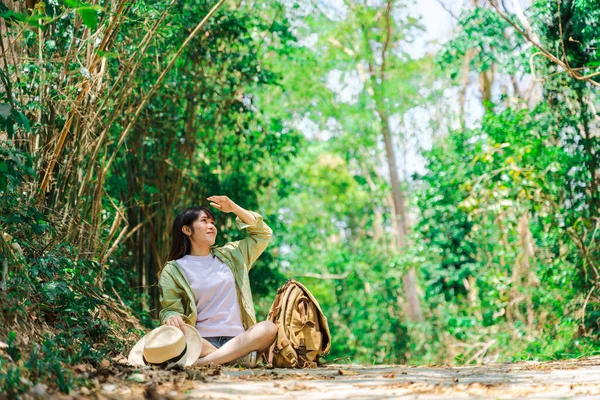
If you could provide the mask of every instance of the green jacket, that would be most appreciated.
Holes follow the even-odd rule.
[[[262,216],[257,213],[250,211],[256,218],[255,224],[251,225],[246,224],[236,217],[236,224],[239,230],[246,228],[249,236],[242,240],[228,243],[221,247],[212,246],[210,252],[226,264],[232,271],[235,280],[238,299],[240,306],[242,324],[246,330],[256,323],[254,308],[248,274],[252,265],[266,248],[272,235],[272,230],[263,220]],[[181,316],[186,323],[195,326],[197,316],[196,301],[187,279],[178,265],[175,261],[169,261],[161,271],[158,283],[160,292],[160,301],[162,309],[159,314],[161,325],[172,316]]]

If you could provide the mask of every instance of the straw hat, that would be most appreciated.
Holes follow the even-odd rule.
[[[159,327],[146,334],[133,348],[130,352],[128,358],[128,364],[135,366],[153,365],[163,367],[175,364],[189,366],[193,365],[200,355],[202,346],[201,336],[193,326],[185,324],[185,333],[173,326],[165,325]]]

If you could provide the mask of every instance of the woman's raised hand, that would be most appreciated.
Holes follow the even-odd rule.
[[[223,212],[229,213],[235,210],[236,204],[230,199],[226,196],[212,196],[206,199],[211,202],[210,205],[218,209]]]
[[[169,325],[177,327],[180,329],[185,333],[185,328],[184,326],[185,324],[183,320],[180,316],[173,316],[169,318],[168,318],[166,322],[166,325]]]

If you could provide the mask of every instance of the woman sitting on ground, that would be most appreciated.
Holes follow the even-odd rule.
[[[169,260],[160,273],[159,282],[161,309],[160,316],[161,323],[183,328],[184,323],[195,326],[202,337],[202,351],[195,365],[220,364],[231,362],[254,368],[261,352],[269,348],[275,339],[277,328],[272,322],[264,321],[257,324],[252,299],[248,274],[252,265],[268,245],[272,232],[259,214],[244,209],[225,196],[213,196],[208,198],[210,205],[225,213],[235,212],[238,229],[247,229],[249,236],[242,240],[228,243],[221,247],[214,246],[217,233],[214,214],[208,207],[196,207],[183,210],[175,219],[172,230],[172,244]]]

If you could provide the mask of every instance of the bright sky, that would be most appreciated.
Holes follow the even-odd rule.
[[[443,43],[450,38],[453,27],[452,17],[440,4],[437,0],[418,0],[416,4],[410,7],[413,14],[421,16],[421,20],[426,29],[424,33],[422,43],[417,43],[414,50],[415,54],[422,55],[426,51],[433,50],[438,47],[431,43]],[[454,4],[451,9],[455,15],[459,12],[462,1],[444,0],[439,0],[449,4],[452,3]]]

